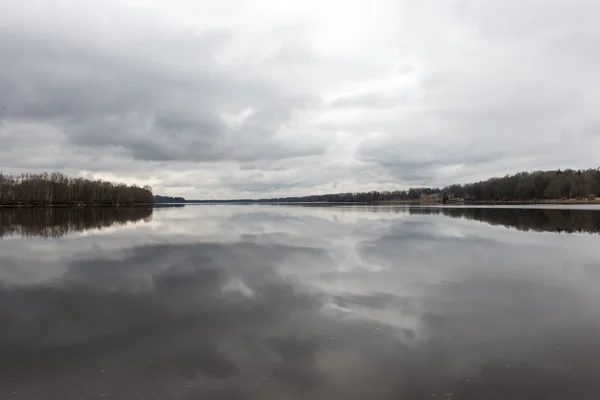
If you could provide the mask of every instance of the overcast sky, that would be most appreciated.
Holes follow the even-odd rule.
[[[413,186],[460,183],[523,170],[600,166],[600,2],[596,0],[308,0],[297,1],[235,0],[204,1],[190,0],[0,0],[0,169],[5,172],[54,171],[152,185],[156,193],[197,198],[231,198],[407,188]]]

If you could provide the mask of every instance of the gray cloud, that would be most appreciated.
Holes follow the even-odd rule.
[[[333,106],[337,108],[389,108],[401,106],[406,104],[408,100],[399,95],[383,95],[376,93],[365,93],[367,94],[343,96],[337,99],[333,102]]]
[[[371,190],[395,186],[448,184],[528,169],[595,166],[599,136],[595,134],[598,77],[600,30],[593,18],[600,10],[595,0],[576,0],[566,6],[560,1],[491,2],[473,1],[454,4],[433,0],[427,2],[382,0],[366,12],[361,2],[352,0],[341,11],[335,1],[324,8],[310,2],[269,7],[260,0],[252,2],[230,1],[225,6],[181,0],[161,5],[150,3],[133,7],[120,0],[85,5],[69,0],[0,4],[0,52],[5,60],[0,67],[0,106],[6,107],[0,117],[0,168],[9,171],[57,169],[74,174],[87,173],[153,184],[159,191],[170,195],[234,197],[308,194],[325,190],[335,181],[342,190]],[[184,194],[176,189],[183,176],[191,174]],[[265,174],[256,182],[256,170]]]
[[[27,28],[9,30],[9,35],[0,41],[0,50],[12,61],[0,72],[1,102],[6,108],[4,117],[7,123],[28,121],[53,126],[65,134],[65,144],[84,149],[124,149],[129,151],[132,158],[144,161],[204,161],[274,159],[323,152],[321,145],[288,146],[273,136],[280,127],[291,118],[292,111],[308,105],[308,95],[297,93],[255,74],[244,74],[243,69],[228,70],[220,67],[213,58],[218,50],[227,43],[228,34],[221,32],[196,35],[181,29],[175,32],[143,30],[125,38],[122,43],[94,43],[86,31],[83,38],[66,36],[71,33],[37,30]],[[236,127],[228,127],[220,116],[222,112],[239,112],[243,107],[251,109],[253,113]]]

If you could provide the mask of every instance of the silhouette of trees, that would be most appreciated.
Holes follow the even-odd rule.
[[[184,203],[187,201],[182,197],[175,197],[167,196],[155,195],[154,198],[154,202],[157,203]]]
[[[446,189],[452,192],[457,191],[465,194],[467,199],[481,201],[525,201],[549,199],[589,199],[600,197],[600,169],[576,170],[567,169],[563,171],[559,170],[551,171],[522,172],[514,175],[510,175],[500,178],[494,178],[462,186],[457,184]]]
[[[298,197],[268,198],[255,200],[251,199],[227,200],[187,200],[180,198],[181,202],[192,203],[282,203],[305,202],[361,203],[368,203],[382,201],[398,200],[405,201],[417,201],[423,196],[428,196],[441,193],[441,189],[423,188],[412,188],[407,190],[358,192],[339,193],[335,194],[313,195]]]
[[[227,203],[266,202],[280,203],[303,202],[358,203],[369,203],[387,201],[409,202],[413,201],[430,202],[450,202],[460,200],[486,202],[533,202],[542,200],[593,199],[600,197],[600,168],[598,169],[576,170],[568,169],[563,171],[559,170],[528,172],[521,172],[514,175],[491,178],[487,180],[468,184],[455,184],[442,188],[411,188],[407,190],[356,192],[276,198],[254,200],[248,199],[219,201]],[[189,201],[179,198],[179,202],[220,202],[215,200]]]
[[[106,204],[118,205],[153,204],[152,188],[148,186],[141,188],[135,185],[130,186],[122,183],[113,183],[100,180],[92,180],[81,178],[72,178],[57,172],[52,173],[26,174],[15,176],[0,174],[0,205],[65,205],[86,203],[99,205]]]
[[[368,203],[392,201],[403,202],[439,202],[443,203],[460,201],[487,202],[532,202],[544,200],[593,199],[600,197],[600,168],[596,169],[578,170],[567,169],[563,171],[559,170],[528,172],[521,172],[514,175],[508,175],[468,184],[455,184],[442,188],[412,188],[405,190],[358,192],[334,193],[318,195],[256,199],[216,200],[187,200],[182,197],[155,196],[156,203],[319,203]]]

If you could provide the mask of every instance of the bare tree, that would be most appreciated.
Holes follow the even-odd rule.
[[[17,177],[9,175],[5,175],[0,172],[0,205],[16,205],[20,204],[35,205],[53,205],[60,204],[64,205],[107,204],[120,204],[124,205],[143,204],[151,204],[155,201],[150,186],[142,188],[135,185],[116,184],[99,180],[92,180],[81,178],[70,178],[58,172],[37,174],[23,174]]]

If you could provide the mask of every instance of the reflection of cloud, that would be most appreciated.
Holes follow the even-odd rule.
[[[18,374],[26,370],[34,374],[44,374],[47,363],[56,364],[57,372],[74,378],[73,389],[89,395],[94,394],[95,384],[101,384],[91,371],[106,370],[108,378],[124,374],[130,383],[123,382],[119,388],[103,388],[125,397],[136,389],[134,384],[153,376],[158,380],[150,384],[156,392],[172,385],[184,385],[188,380],[236,378],[235,371],[240,367],[251,373],[251,363],[266,363],[256,368],[270,370],[267,360],[256,357],[271,357],[262,350],[239,348],[238,341],[249,340],[257,345],[272,336],[274,341],[282,331],[278,323],[289,319],[289,329],[302,331],[300,321],[293,320],[296,314],[309,317],[312,309],[318,305],[317,298],[298,292],[272,270],[274,262],[285,254],[301,251],[292,248],[247,246],[207,245],[136,248],[123,261],[103,257],[71,263],[69,272],[54,285],[0,291],[3,307],[0,314],[3,326],[13,326],[14,330],[0,332],[1,351],[7,361],[0,369]],[[220,289],[232,280],[241,282],[257,294],[250,298],[240,293],[224,292]],[[30,368],[30,359],[22,357],[21,349],[31,349],[31,360],[43,354],[46,362]],[[76,366],[88,359],[97,360],[98,364],[81,370]],[[29,394],[43,393],[44,383],[42,378],[38,387],[29,387]],[[125,366],[113,354],[127,354]],[[241,388],[235,385],[223,389],[226,394]],[[200,390],[192,388],[186,390],[189,395]],[[141,389],[147,396],[151,388]],[[26,388],[20,388],[19,393],[28,393]],[[306,321],[319,317],[314,315]],[[42,337],[35,332],[44,332]]]
[[[32,399],[93,398],[106,393],[108,398],[150,397],[154,391],[156,398],[268,398],[432,398],[455,392],[454,398],[481,399],[508,393],[510,398],[587,398],[598,389],[598,313],[599,295],[593,273],[598,257],[594,236],[544,234],[506,230],[467,221],[430,216],[382,213],[347,219],[336,211],[295,208],[242,208],[195,208],[154,214],[158,226],[170,225],[185,236],[172,236],[161,231],[144,231],[143,237],[126,236],[68,237],[63,242],[74,254],[61,250],[63,272],[44,282],[24,285],[8,280],[0,288],[0,325],[12,328],[0,330],[0,373],[8,384],[0,387],[0,398]],[[26,248],[12,245],[11,271],[36,262],[39,269],[46,269],[45,256],[60,248],[61,241],[25,258]],[[95,244],[98,248],[74,249],[84,240]],[[338,222],[331,221],[331,212],[341,216]],[[236,241],[228,234],[233,230],[239,235]],[[461,231],[461,238],[447,232]]]
[[[593,316],[598,314],[598,296],[581,293],[560,279],[536,276],[515,269],[505,276],[506,271],[483,274],[474,270],[471,275],[433,287],[424,299],[427,312],[422,317],[424,334],[428,337],[424,345],[435,352],[434,363],[447,373],[451,371],[463,379],[450,385],[457,398],[491,398],[490,394],[500,391],[510,398],[536,398],[551,397],[589,398],[589,386],[600,372],[600,367],[593,353],[598,350],[595,337],[600,331],[600,323]],[[466,376],[472,383],[465,383]]]

